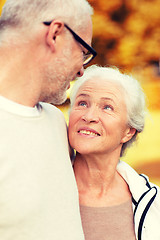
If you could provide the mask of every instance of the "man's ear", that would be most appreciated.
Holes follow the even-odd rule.
[[[121,142],[124,143],[128,141],[135,135],[137,130],[134,128],[128,128],[126,131],[125,136],[123,137]]]
[[[61,33],[64,28],[64,23],[60,21],[57,20],[53,20],[51,24],[49,26],[46,38],[46,43],[47,41],[48,46],[50,46],[51,50],[54,51],[55,51],[55,46],[57,38]]]

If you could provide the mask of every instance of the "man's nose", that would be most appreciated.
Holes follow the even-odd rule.
[[[83,76],[84,72],[84,67],[82,66],[80,70],[77,74],[76,76],[79,77]]]

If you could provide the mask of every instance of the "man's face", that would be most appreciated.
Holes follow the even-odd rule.
[[[83,54],[86,50],[76,41],[70,33],[69,32],[67,37],[64,41],[63,49],[56,56],[56,53],[53,57],[52,61],[51,61],[44,66],[44,78],[43,82],[44,82],[43,90],[42,94],[40,98],[40,101],[50,102],[56,105],[62,104],[66,99],[67,98],[66,91],[69,89],[70,85],[70,81],[73,81],[78,75],[78,77],[83,75]],[[81,32],[78,32],[79,36],[83,38],[89,45],[91,44],[92,34],[92,25],[91,20],[90,20],[87,27],[85,31]]]

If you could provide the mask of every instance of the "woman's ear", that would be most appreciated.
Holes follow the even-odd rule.
[[[121,142],[124,143],[130,140],[135,134],[137,130],[134,128],[128,128],[126,131],[125,136],[123,137]]]
[[[50,46],[51,50],[54,51],[55,51],[55,47],[57,38],[62,32],[64,28],[64,23],[60,21],[56,20],[53,20],[51,24],[49,26],[46,38],[46,43],[47,41],[48,46]]]

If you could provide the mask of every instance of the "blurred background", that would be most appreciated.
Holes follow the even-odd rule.
[[[146,125],[143,133],[139,134],[138,142],[128,150],[123,160],[130,164],[137,172],[145,174],[149,176],[150,180],[160,186],[160,105],[160,0],[115,0],[111,1],[97,0],[88,0],[94,9],[93,24],[93,47],[97,50],[98,55],[92,64],[98,64],[103,66],[113,65],[119,67],[124,72],[130,73],[140,81],[146,95],[147,104],[149,112],[146,119]],[[69,94],[68,90],[68,99],[62,106],[58,106],[63,112],[68,123]],[[6,0],[0,0],[0,13],[5,1]]]

